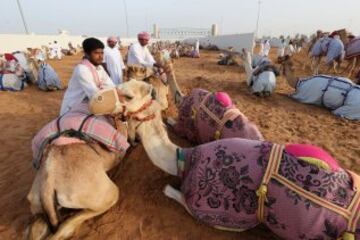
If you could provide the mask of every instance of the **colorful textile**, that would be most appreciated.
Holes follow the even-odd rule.
[[[219,126],[212,116],[209,115],[204,109],[200,107],[202,102],[209,93],[208,91],[201,89],[193,89],[191,93],[183,99],[183,101],[179,107],[179,115],[177,123],[174,128],[175,132],[179,135],[195,143],[206,143],[218,139],[236,137],[259,140],[264,138],[263,137],[256,125],[249,121],[246,116],[245,116],[239,112],[238,116],[231,121],[227,121],[222,129],[219,129]],[[235,106],[224,107],[220,102],[216,100],[216,93],[210,95],[203,104],[209,111],[212,115],[221,120],[229,110],[237,110]]]
[[[329,166],[332,171],[337,171],[340,167],[335,159],[328,153],[321,148],[320,147],[308,144],[289,144],[287,145],[286,146],[286,151],[291,154],[298,158],[309,158],[318,159],[323,161]]]
[[[360,37],[359,37],[352,40],[348,43],[346,45],[346,57],[344,58],[349,58],[353,57],[358,56],[360,55]]]
[[[37,84],[40,89],[45,91],[52,90],[58,90],[62,89],[61,82],[58,75],[57,74],[54,69],[50,65],[46,63],[42,63],[40,66]]]
[[[3,73],[5,74],[0,73],[0,90],[3,91],[19,91],[23,90],[26,84],[25,83],[24,79],[20,79],[16,74],[12,73]]]
[[[115,36],[112,36],[108,37],[107,41],[110,42],[114,42],[115,44],[118,40]]]
[[[360,86],[355,84],[349,79],[341,77],[322,75],[317,75],[305,79],[301,79],[297,84],[295,93],[291,95],[294,99],[303,103],[312,104],[325,107],[333,111],[331,112],[338,116],[353,120],[360,120]]]
[[[129,145],[126,138],[118,132],[116,130],[108,121],[104,116],[97,116],[87,117],[91,114],[88,109],[88,105],[85,103],[74,108],[69,112],[62,116],[59,122],[60,129],[60,133],[67,133],[72,134],[67,131],[73,130],[71,132],[78,131],[86,118],[88,118],[83,125],[82,132],[85,136],[102,144],[110,150],[119,154],[124,154],[129,147]],[[53,138],[59,137],[58,136],[57,118],[43,127],[32,140],[33,162],[35,168],[39,168],[41,163],[42,153],[45,147],[52,142]]]
[[[333,60],[337,61],[341,61],[343,58],[345,54],[344,50],[344,46],[343,42],[340,39],[334,38],[332,39],[331,39],[329,44],[328,49],[326,56],[326,64],[331,64]]]
[[[228,107],[232,107],[233,105],[232,101],[230,97],[227,93],[223,92],[216,92],[215,95],[216,100],[219,101],[219,102],[222,106],[227,108]]]
[[[146,32],[142,32],[138,34],[138,39],[141,39],[150,40],[150,34]]]
[[[246,230],[254,227],[260,223],[257,215],[259,205],[260,185],[267,169],[273,144],[260,141],[234,138],[232,139],[224,139],[195,147],[178,150],[178,156],[179,176],[183,179],[181,188],[187,207],[195,218],[211,226],[235,230]],[[303,239],[337,239],[345,234],[348,227],[348,222],[345,217],[350,217],[349,209],[355,209],[354,213],[359,211],[359,203],[356,198],[353,184],[354,178],[346,171],[340,168],[335,172],[321,169],[298,158],[284,150],[279,156],[280,160],[279,167],[275,172],[279,179],[286,179],[283,183],[276,178],[271,178],[266,188],[265,203],[263,210],[264,224],[280,238],[292,240]],[[306,196],[315,196],[328,205],[343,210],[338,213],[333,211],[328,208],[309,200]],[[360,238],[360,232],[356,231],[356,239]],[[356,229],[360,229],[360,225],[358,222]]]
[[[5,53],[4,56],[6,60],[6,61],[10,61],[14,60],[17,61],[16,57],[12,54],[8,53]]]
[[[322,56],[326,54],[327,50],[330,40],[330,38],[324,37],[316,41],[311,50],[311,56],[313,57],[317,57]]]

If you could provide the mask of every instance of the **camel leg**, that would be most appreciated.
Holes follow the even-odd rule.
[[[65,221],[58,230],[55,235],[51,236],[48,240],[58,240],[67,239],[71,237],[74,233],[77,228],[85,221],[101,214],[107,211],[109,209],[107,208],[100,211],[84,210],[76,215]]]
[[[62,223],[59,228],[54,235],[49,238],[49,240],[57,240],[70,238],[80,226],[83,222],[104,213],[108,210],[114,205],[115,205],[118,200],[119,195],[119,191],[115,184],[109,179],[111,183],[110,188],[105,192],[99,194],[103,196],[103,201],[95,204],[98,206],[93,206],[92,209],[84,209],[79,213],[71,217]]]
[[[338,73],[338,67],[341,65],[336,61],[334,61],[333,64],[333,69],[335,74],[337,75]]]
[[[315,64],[314,69],[314,75],[318,75],[319,73],[320,66],[321,60],[321,58],[320,57],[316,57],[316,58],[314,62],[314,66]]]
[[[188,208],[186,204],[182,193],[171,186],[169,185],[167,185],[164,189],[164,191],[163,191],[166,196],[173,199],[182,205],[187,211],[190,215],[192,215],[191,211]],[[237,229],[235,230],[233,229],[220,226],[214,226],[214,228],[221,230],[227,231],[238,232],[242,232],[248,230],[246,229]]]
[[[43,216],[37,215],[28,227],[26,228],[25,233],[25,239],[28,240],[43,240],[47,238],[51,233],[50,234],[50,229],[48,224],[45,220]]]
[[[357,62],[357,57],[354,57],[354,58],[352,61],[351,66],[348,76],[349,79],[351,77],[354,70],[356,66]]]

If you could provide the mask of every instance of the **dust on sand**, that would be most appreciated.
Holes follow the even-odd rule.
[[[247,90],[244,71],[239,67],[228,67],[216,65],[218,52],[203,51],[200,59],[183,58],[175,62],[177,80],[186,94],[194,87],[201,87],[212,91],[221,90],[229,93],[241,111],[256,123],[267,140],[279,143],[310,143],[319,145],[328,151],[339,160],[342,166],[360,173],[360,123],[350,121],[335,117],[327,110],[319,107],[301,104],[291,100],[287,95],[293,91],[287,85],[283,77],[279,77],[275,95],[265,99],[252,96]],[[117,168],[117,174],[114,180],[120,190],[120,200],[110,211],[85,223],[73,239],[209,239],[228,239],[276,239],[273,235],[263,226],[241,233],[233,233],[215,230],[196,221],[179,205],[166,197],[161,191],[167,183],[179,184],[177,179],[163,173],[152,165],[140,144]],[[30,217],[29,205],[26,198],[35,174],[31,164],[31,139],[42,126],[57,116],[64,91],[56,92],[43,92],[32,86],[21,92],[0,92],[0,163],[0,239],[19,239],[23,237],[23,233]],[[79,56],[66,57],[63,61],[50,61],[65,85],[70,78],[74,65],[80,61]],[[310,75],[309,69],[303,72],[302,67],[306,56],[300,55],[295,58],[298,74],[305,76]],[[177,114],[173,103],[167,114],[173,116]],[[178,144],[186,144],[183,140],[175,139]],[[275,56],[275,50],[271,56]]]

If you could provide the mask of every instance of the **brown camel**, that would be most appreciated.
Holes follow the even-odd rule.
[[[107,174],[107,172],[118,164],[123,156],[114,153],[94,142],[86,142],[60,146],[54,145],[49,145],[43,156],[44,156],[40,169],[37,172],[31,189],[27,197],[30,203],[33,220],[26,232],[27,239],[49,239],[53,240],[70,238],[80,226],[85,221],[104,213],[112,207],[118,200],[119,192],[118,188],[111,180]],[[123,84],[128,87],[124,90],[118,90],[117,94],[122,98],[119,108],[122,109],[121,114],[136,116],[136,109],[141,109],[144,104],[152,100],[151,94],[154,88],[151,85],[138,81],[133,80]],[[66,218],[62,217],[61,209],[69,209],[78,210],[73,214]],[[128,109],[135,109],[133,113]]]

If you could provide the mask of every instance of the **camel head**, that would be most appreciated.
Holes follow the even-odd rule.
[[[128,73],[129,79],[143,80],[152,85],[156,91],[156,99],[162,107],[162,111],[168,108],[168,85],[167,78],[165,74],[155,74],[154,70],[152,68],[148,68],[138,65],[132,65],[128,67]]]
[[[137,111],[139,109],[145,104],[151,101],[155,98],[156,93],[152,85],[145,82],[133,79],[120,85],[116,88],[105,89],[100,91],[91,98],[89,104],[89,109],[93,114],[98,115],[114,114],[115,115],[119,114],[125,116],[131,112]]]
[[[284,72],[285,70],[285,66],[293,72],[294,71],[295,71],[293,62],[292,61],[290,56],[289,55],[285,55],[287,56],[279,57],[278,56],[277,63],[282,65],[283,69]]]
[[[158,51],[155,55],[154,57],[156,62],[167,72],[172,70],[172,66],[173,62],[168,51]]]
[[[144,67],[140,65],[129,65],[128,68],[128,75],[129,79],[143,80],[150,77],[150,76],[154,75],[154,71],[152,68],[148,67]]]

